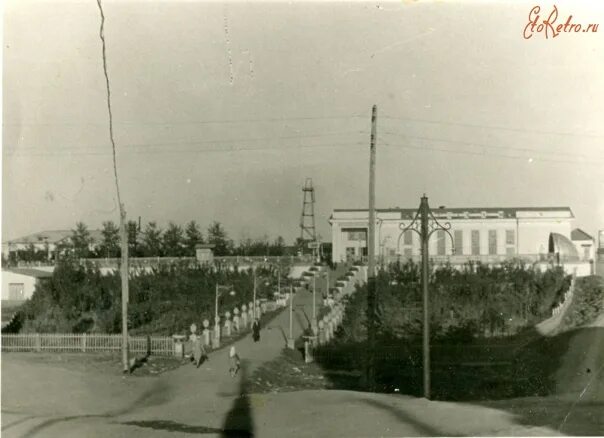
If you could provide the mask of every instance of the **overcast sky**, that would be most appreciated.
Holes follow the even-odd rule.
[[[368,153],[371,105],[378,104],[377,207],[416,207],[425,191],[432,206],[466,207],[571,206],[578,226],[593,234],[604,222],[604,26],[596,33],[565,33],[552,40],[539,33],[527,41],[522,34],[534,2],[492,3],[465,2],[267,3],[133,2],[105,0],[106,36],[120,187],[129,218],[166,224],[170,220],[183,224],[195,218],[204,228],[214,219],[223,223],[232,238],[284,235],[289,242],[298,236],[304,178],[314,178],[318,232],[328,239],[331,209],[367,207]],[[10,0],[4,2],[3,69],[3,240],[42,230],[73,228],[77,220],[97,229],[106,220],[118,221],[99,32],[100,16],[96,1],[51,2]],[[556,2],[562,23],[571,14],[575,23],[604,25],[604,9],[588,2]],[[553,2],[537,2],[548,15]]]

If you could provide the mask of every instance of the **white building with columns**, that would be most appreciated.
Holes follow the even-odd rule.
[[[431,259],[461,264],[471,260],[495,263],[511,258],[522,258],[533,261],[548,260],[548,255],[557,255],[559,260],[570,262],[580,262],[580,257],[571,240],[574,217],[570,207],[521,207],[517,208],[432,208],[432,214],[443,225],[450,224],[451,237],[443,231],[434,231],[429,242],[429,251]],[[376,227],[375,254],[385,261],[419,259],[421,246],[418,234],[413,231],[401,232],[401,228],[410,224],[417,212],[417,208],[376,209]],[[332,230],[332,261],[337,263],[349,260],[357,260],[367,255],[368,209],[335,209],[330,219]]]

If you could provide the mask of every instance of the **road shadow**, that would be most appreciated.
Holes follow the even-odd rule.
[[[24,437],[33,437],[38,435],[54,425],[65,422],[76,421],[76,420],[97,418],[100,419],[110,419],[131,413],[141,408],[160,405],[168,401],[171,396],[169,386],[163,381],[158,381],[153,386],[143,393],[135,401],[125,408],[111,411],[101,414],[90,414],[67,416],[51,418],[35,426],[27,431]],[[8,429],[14,425],[3,428],[3,430]]]
[[[232,407],[225,419],[222,430],[221,437],[254,437],[254,425],[251,405],[247,389],[247,374],[248,364],[246,360],[242,361],[240,373],[241,373],[239,389],[239,396],[236,398]]]
[[[410,425],[422,436],[452,436],[448,432],[440,430],[426,423],[421,421],[407,413],[403,410],[392,405],[381,401],[369,399],[365,399],[363,402],[375,408],[380,409],[389,413],[402,423]]]

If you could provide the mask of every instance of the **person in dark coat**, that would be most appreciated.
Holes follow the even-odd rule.
[[[257,319],[255,319],[252,325],[253,338],[254,342],[258,342],[260,339],[260,325]]]

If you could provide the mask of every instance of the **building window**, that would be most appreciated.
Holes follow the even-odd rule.
[[[506,230],[506,254],[509,255],[515,255],[516,253],[516,241],[515,230]]]
[[[459,254],[459,255],[463,254],[463,231],[461,230],[455,230],[454,233],[455,250],[455,254]]]
[[[495,230],[489,230],[489,255],[496,255],[497,253],[497,231]]]
[[[412,255],[412,248],[408,247],[404,248],[404,256],[407,257],[411,257]]]
[[[513,230],[506,230],[506,245],[515,245],[515,231]]]
[[[441,230],[440,229],[437,233],[437,255],[442,256],[446,255],[445,254],[445,232]]]
[[[472,230],[471,235],[471,254],[474,255],[480,255],[480,231],[478,230]]]
[[[406,231],[403,236],[403,241],[404,245],[412,245],[413,243],[413,236],[412,231]]]

